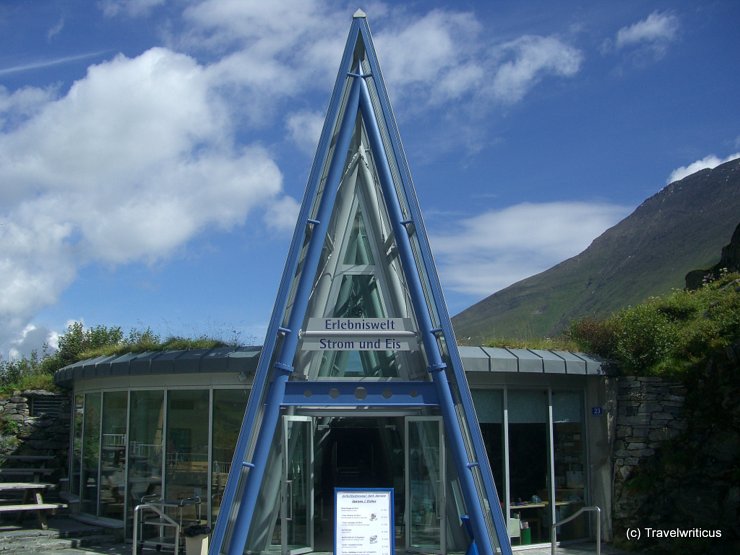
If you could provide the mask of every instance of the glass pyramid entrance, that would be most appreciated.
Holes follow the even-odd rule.
[[[335,492],[351,487],[359,491],[378,488],[392,492],[390,551],[510,553],[506,528],[411,180],[365,16],[359,11],[354,17],[246,411],[209,553],[237,554],[270,552],[295,553],[341,550],[333,533],[337,518]]]

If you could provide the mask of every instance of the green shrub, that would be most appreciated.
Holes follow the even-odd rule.
[[[144,330],[131,330],[126,336],[120,327],[100,325],[86,329],[81,322],[71,323],[65,333],[60,337],[58,350],[50,354],[46,348],[40,356],[36,351],[18,360],[0,361],[0,392],[11,392],[15,390],[36,389],[54,390],[53,375],[59,369],[84,359],[135,352],[173,350],[210,349],[228,345],[222,341],[206,337],[191,339],[172,337],[163,342],[149,327]]]
[[[568,334],[580,349],[616,361],[624,373],[639,375],[682,374],[693,364],[715,350],[724,348],[740,339],[740,274],[725,274],[719,279],[693,291],[677,290],[663,297],[652,298],[641,304],[623,309],[603,320],[585,319],[572,323]]]

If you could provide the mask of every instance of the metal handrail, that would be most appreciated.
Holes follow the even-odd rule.
[[[153,511],[162,519],[168,522],[168,525],[173,526],[175,530],[174,547],[174,553],[177,555],[179,551],[179,544],[180,526],[176,521],[166,514],[160,504],[147,503],[143,503],[134,507],[133,540],[133,555],[138,555],[139,541],[138,535],[139,529],[139,514],[145,509]]]
[[[596,528],[596,555],[601,555],[601,509],[597,506],[590,506],[586,507],[583,507],[573,514],[562,520],[551,525],[551,554],[556,555],[556,527],[560,526],[573,520],[583,513],[593,511],[597,513]]]
[[[133,522],[133,555],[137,555],[139,546],[139,529],[140,525],[139,518],[140,513],[144,510],[150,510],[155,513],[164,521],[161,525],[173,527],[175,532],[174,541],[174,554],[178,555],[179,551],[182,522],[182,514],[179,522],[165,513],[167,507],[177,507],[181,508],[187,505],[197,505],[197,517],[200,521],[200,506],[201,500],[199,496],[172,501],[163,500],[156,495],[149,495],[141,498],[141,504],[136,505],[134,509]]]

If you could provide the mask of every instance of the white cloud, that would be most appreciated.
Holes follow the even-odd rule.
[[[679,25],[678,17],[670,13],[653,12],[647,18],[636,23],[630,26],[623,27],[618,30],[615,43],[617,48],[621,48],[634,45],[647,43],[658,44],[673,41],[678,33]]]
[[[0,345],[7,345],[40,309],[55,302],[59,294],[72,282],[80,266],[93,262],[114,264],[166,258],[207,227],[227,229],[244,222],[250,212],[257,207],[268,209],[281,192],[282,176],[267,150],[257,145],[239,146],[228,107],[211,72],[190,57],[157,47],[134,58],[119,57],[93,67],[64,94],[53,98],[49,92],[29,88],[12,94],[0,90],[0,168],[0,245]]]
[[[557,37],[525,36],[500,46],[498,54],[505,61],[496,68],[493,79],[491,90],[495,98],[507,103],[519,102],[528,91],[546,75],[552,75],[566,77],[574,75],[580,68],[583,57],[580,51],[564,43]]]
[[[8,353],[9,360],[19,359],[25,356],[28,356],[35,352],[40,356],[46,351],[51,352],[57,350],[58,344],[59,334],[44,327],[39,327],[29,323],[21,332],[18,337],[11,341]]]
[[[114,17],[120,14],[124,14],[131,17],[142,16],[149,14],[155,7],[165,4],[166,0],[100,0],[99,5],[106,17]]]
[[[267,226],[274,231],[283,232],[291,232],[294,230],[300,209],[300,203],[288,196],[285,196],[269,204],[264,215],[264,219]]]
[[[568,202],[523,203],[500,210],[487,212],[458,222],[456,230],[446,235],[436,234],[430,239],[445,285],[456,291],[481,296],[488,295],[522,279],[548,269],[556,264],[581,252],[598,236],[628,214],[630,208],[604,203]]]
[[[630,50],[639,62],[643,62],[647,59],[660,59],[665,55],[669,44],[678,38],[680,27],[680,20],[675,14],[668,12],[652,12],[647,18],[631,25],[620,28],[617,32],[615,38],[606,40],[602,46],[603,53],[615,50]]]
[[[547,76],[569,77],[578,72],[583,57],[580,51],[553,36],[526,36],[497,47],[483,32],[483,27],[472,13],[449,10],[433,10],[425,14],[408,17],[403,6],[383,7],[373,11],[375,24],[374,41],[392,97],[413,106],[437,106],[459,102],[462,97],[475,95],[487,87],[495,100],[511,103],[521,100],[528,91]],[[344,46],[347,10],[314,0],[265,3],[206,1],[190,6],[184,14],[191,27],[181,43],[189,48],[204,48],[216,52],[231,51],[212,69],[221,73],[220,81],[261,93],[256,98],[268,97],[272,102],[305,94],[312,89],[329,87],[336,72],[337,54]],[[266,107],[261,102],[248,113],[253,117],[265,116]],[[486,86],[486,75],[493,75],[493,85]]]
[[[47,31],[47,40],[51,40],[59,34],[64,27],[65,23],[63,16],[60,20]]]
[[[316,150],[318,144],[324,121],[324,114],[313,111],[301,111],[289,114],[286,120],[286,128],[290,138],[298,147],[301,151],[312,156]]]
[[[476,62],[472,61],[477,49],[478,40],[482,27],[471,14],[438,10],[434,10],[420,17],[412,18],[405,17],[389,18],[385,27],[376,36],[375,43],[386,80],[400,97],[418,94],[437,103],[455,99],[463,92],[470,92],[483,75],[483,67],[480,60]],[[432,91],[440,81],[442,86]]]
[[[0,68],[0,76],[5,75],[50,67],[61,65],[82,60],[101,56],[105,52],[97,51],[80,54],[40,60],[29,63]]]
[[[282,193],[282,174],[268,150],[255,141],[259,130],[279,128],[304,151],[313,153],[321,126],[326,90],[331,88],[346,35],[351,9],[316,0],[290,0],[282,2],[242,2],[234,0],[197,0],[185,6],[181,27],[167,30],[170,48],[153,48],[134,57],[119,56],[94,66],[67,90],[28,87],[10,92],[0,87],[0,311],[0,346],[17,337],[38,310],[55,302],[85,264],[100,263],[112,265],[166,259],[203,230],[213,227],[229,229],[259,210],[273,230],[293,229],[299,204]],[[496,47],[472,13],[438,9],[416,17],[402,17],[405,7],[379,4],[372,9],[377,23],[375,42],[386,77],[404,106],[457,108],[481,93],[498,102],[517,102],[546,77],[572,77],[580,68],[582,53],[554,37],[525,37]],[[164,4],[164,0],[104,0],[98,5],[108,17],[143,17]],[[0,75],[65,63],[101,53],[89,53],[0,69]],[[321,105],[312,104],[318,90]],[[483,91],[487,77],[493,84]]]
[[[671,183],[682,179],[703,169],[711,169],[721,164],[735,159],[740,158],[740,152],[737,152],[721,159],[714,155],[709,155],[686,166],[683,166],[673,170],[667,179],[666,183]]]

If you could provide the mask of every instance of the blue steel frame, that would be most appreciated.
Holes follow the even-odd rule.
[[[362,19],[362,34],[365,39],[366,54],[370,68],[374,78],[377,94],[397,165],[411,219],[416,230],[421,259],[428,277],[432,298],[437,308],[441,332],[447,346],[454,379],[467,422],[477,422],[472,396],[468,386],[451,321],[442,290],[412,179],[398,129],[379,65],[366,20]],[[490,502],[494,528],[499,540],[502,553],[508,555],[512,553],[505,519],[499,503],[499,499],[479,426],[468,426],[468,430],[478,462],[485,493]],[[479,532],[475,531],[476,536],[480,538]]]
[[[479,469],[502,553],[511,554],[507,533],[479,427],[467,425],[476,460],[470,461],[455,410],[453,396],[439,342],[439,336],[443,337],[448,348],[453,380],[468,424],[477,420],[420,213],[413,186],[365,17],[354,17],[303,202],[238,441],[209,552],[213,555],[222,553],[232,507],[238,506],[227,551],[228,555],[239,555],[243,553],[281,407],[286,405],[337,406],[343,405],[400,406],[439,405],[457,467],[474,537],[485,539],[475,542],[478,552],[493,555],[488,533],[472,475],[474,467]],[[298,330],[303,321],[351,137],[358,111],[362,114],[379,174],[380,180],[430,367],[434,390],[425,382],[371,384],[367,382],[328,384],[324,382],[288,382],[299,339]],[[365,79],[372,77],[374,81],[384,123],[389,133],[394,159],[401,175],[403,192],[411,217],[404,220]],[[433,328],[408,233],[410,223],[416,233],[420,252],[440,321],[440,329]],[[319,188],[321,175],[329,153],[330,142],[344,103],[345,108],[340,121],[338,136],[316,218],[308,218]],[[281,327],[306,232],[310,238],[287,327]],[[358,40],[363,44],[371,75],[362,75],[362,66],[352,67]],[[252,461],[246,460],[252,430],[260,411],[264,410]],[[247,472],[242,500],[235,500],[242,472]],[[343,102],[347,86],[349,90],[347,100]]]

